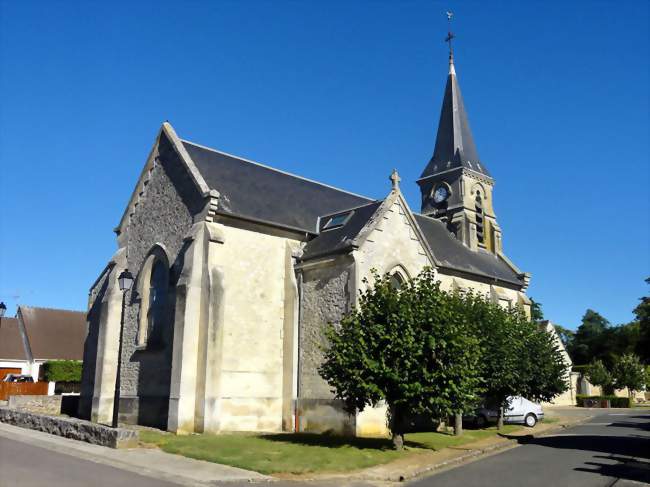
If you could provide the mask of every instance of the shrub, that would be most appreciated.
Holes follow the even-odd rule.
[[[62,382],[80,382],[82,375],[82,362],[74,360],[53,360],[45,362],[42,366],[42,376],[45,381]]]
[[[582,407],[589,407],[584,405],[587,400],[593,400],[599,403],[603,400],[610,400],[610,407],[615,408],[628,408],[633,407],[631,398],[625,397],[619,397],[612,395],[595,396],[585,395],[576,395],[577,406]]]

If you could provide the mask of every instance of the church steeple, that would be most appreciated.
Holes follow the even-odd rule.
[[[452,233],[467,246],[474,250],[481,248],[496,253],[501,252],[501,231],[496,221],[492,201],[492,193],[494,182],[488,170],[479,158],[470,127],[455,69],[453,51],[450,45],[454,35],[449,31],[446,41],[450,44],[449,61],[449,68],[433,155],[418,181],[422,196],[422,213],[445,222]],[[448,17],[451,21],[452,14],[448,12]]]
[[[422,173],[421,178],[428,177],[441,172],[456,168],[463,167],[490,177],[488,170],[480,161],[471,131],[455,69],[452,50],[450,54],[449,69],[443,100],[433,156]]]

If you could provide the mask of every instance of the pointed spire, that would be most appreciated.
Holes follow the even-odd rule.
[[[433,156],[423,172],[421,178],[427,177],[437,173],[458,167],[464,167],[488,176],[491,176],[479,159],[470,128],[469,123],[455,69],[453,51],[450,43],[454,36],[450,31],[445,41],[449,43],[449,71],[442,106],[435,146]]]

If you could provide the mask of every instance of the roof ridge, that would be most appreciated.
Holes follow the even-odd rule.
[[[268,165],[219,150],[181,138],[181,142],[188,143],[197,147],[236,159],[245,162],[252,164],[289,176],[325,187],[360,198],[366,199],[370,203],[374,201],[372,198],[348,191],[331,185],[292,173],[278,169]]]
[[[21,305],[17,305],[17,310],[22,308],[23,309],[37,309],[39,310],[58,311],[76,313],[86,313],[86,311],[80,310],[73,310],[58,308],[54,308],[41,306]]]

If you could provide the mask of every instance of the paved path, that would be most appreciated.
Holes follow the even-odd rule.
[[[650,481],[650,415],[648,411],[629,411],[599,414],[584,424],[564,430],[560,433],[534,439],[530,437],[521,441],[521,446],[486,458],[409,483],[409,487],[443,487],[447,486],[482,487],[498,486],[555,487],[568,486],[573,487],[610,486],[621,487]]]

